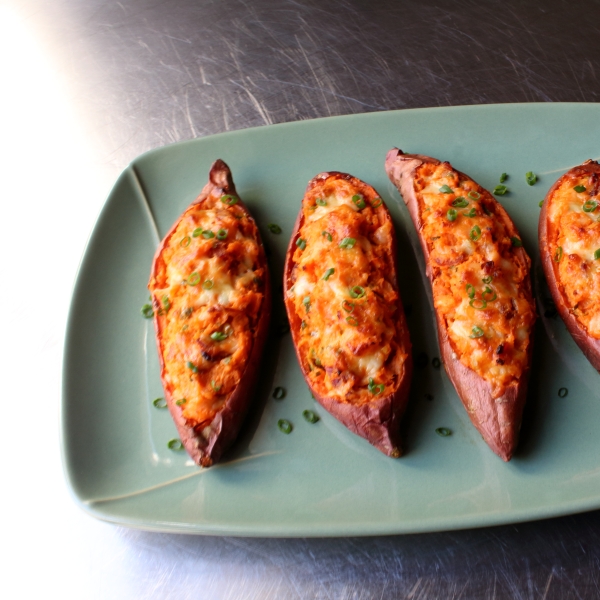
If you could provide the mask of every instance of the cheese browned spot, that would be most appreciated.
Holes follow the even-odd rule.
[[[301,212],[302,221],[292,259],[291,285],[287,291],[288,304],[293,306],[294,319],[298,322],[298,352],[311,386],[320,395],[359,405],[370,401],[385,389],[385,395],[394,393],[398,388],[407,352],[398,342],[404,321],[398,318],[399,302],[395,270],[391,262],[393,247],[393,230],[389,214],[373,189],[348,176],[332,174],[309,189],[303,201]]]
[[[431,260],[433,299],[436,310],[445,323],[452,348],[462,363],[490,383],[494,399],[500,397],[512,382],[517,382],[527,366],[531,329],[536,318],[527,283],[530,262],[523,250],[517,251],[521,241],[508,233],[504,220],[498,216],[499,206],[490,194],[466,176],[457,172],[447,163],[423,163],[416,171],[415,188],[422,225],[421,234],[426,241]]]
[[[161,333],[160,340],[164,365],[164,381],[172,391],[171,396],[177,401],[188,424],[196,428],[210,422],[238,385],[249,359],[263,299],[262,279],[265,275],[260,265],[261,252],[256,224],[238,204],[229,205],[218,197],[210,196],[200,204],[191,205],[165,244],[155,277],[149,283]]]
[[[600,181],[597,173],[588,173],[575,170],[572,174],[567,175],[552,196],[548,212],[549,226],[548,245],[559,287],[567,299],[567,303],[573,315],[590,336],[600,340],[600,259],[595,257],[595,253],[600,250]]]

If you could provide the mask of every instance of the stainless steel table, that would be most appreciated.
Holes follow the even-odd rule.
[[[2,113],[3,218],[0,305],[3,317],[3,418],[0,425],[5,471],[2,505],[4,518],[1,595],[26,598],[56,592],[64,598],[519,598],[584,598],[600,596],[600,512],[525,524],[459,532],[374,538],[281,540],[198,537],[149,533],[102,524],[81,513],[69,496],[60,467],[58,427],[62,341],[71,287],[87,236],[115,177],[137,154],[168,143],[245,127],[326,116],[404,108],[486,103],[542,101],[600,101],[600,5],[599,1],[527,3],[508,1],[409,2],[346,0],[324,3],[313,0],[171,0],[54,0],[0,0],[0,62],[3,76]]]

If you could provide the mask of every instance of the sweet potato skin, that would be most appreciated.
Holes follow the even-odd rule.
[[[569,303],[559,284],[556,269],[556,265],[550,250],[549,238],[551,225],[549,219],[550,208],[554,194],[558,190],[565,179],[573,175],[586,175],[594,173],[600,176],[600,164],[590,159],[582,164],[571,169],[555,182],[546,195],[541,209],[538,231],[538,236],[540,255],[545,276],[551,295],[557,310],[572,337],[594,368],[600,372],[600,340],[589,335],[572,313]]]
[[[267,337],[271,312],[271,282],[264,247],[257,230],[261,264],[264,268],[263,298],[251,353],[240,381],[222,408],[215,415],[208,427],[203,425],[202,431],[198,431],[187,422],[175,400],[173,387],[165,377],[166,371],[161,342],[162,332],[158,314],[160,308],[155,298],[154,305],[154,322],[161,372],[161,378],[168,407],[177,428],[182,444],[195,463],[203,467],[209,467],[219,460],[224,451],[234,442],[238,435],[253,398],[260,371],[260,362]],[[238,197],[229,167],[219,158],[211,166],[208,182],[199,195],[172,227],[156,250],[150,277],[150,282],[154,279],[163,261],[162,252],[184,215],[191,207],[202,204],[210,194],[237,196],[238,204],[248,216],[252,218],[247,208]]]
[[[394,458],[401,456],[402,448],[400,433],[400,422],[408,401],[413,368],[410,339],[400,295],[398,297],[398,320],[401,332],[400,345],[406,350],[407,356],[403,364],[403,370],[397,390],[362,405],[340,402],[334,398],[323,395],[311,385],[309,375],[299,350],[299,335],[301,322],[287,293],[293,284],[292,273],[294,266],[293,256],[304,220],[302,208],[296,220],[287,251],[284,268],[284,299],[295,350],[302,373],[315,399],[333,416],[354,433],[365,439],[384,454]],[[337,172],[323,172],[312,179],[307,186],[307,191],[322,180],[333,177],[350,180],[357,185],[366,199],[379,196],[372,187],[348,174]],[[391,259],[395,273],[397,273],[397,257],[395,233],[392,226]],[[387,212],[387,208],[383,204],[380,209]]]
[[[493,399],[491,384],[461,362],[453,351],[444,319],[435,310],[439,344],[443,362],[446,371],[473,423],[493,452],[505,461],[510,460],[518,443],[518,435],[526,399],[533,344],[528,346],[527,366],[518,382],[512,382],[501,397]],[[413,180],[416,169],[424,163],[441,164],[438,160],[427,156],[406,154],[395,148],[388,152],[385,164],[386,171],[391,181],[398,188],[407,207],[412,220],[418,234],[426,265],[426,274],[432,284],[433,278],[430,256],[426,241],[421,234],[423,224],[420,216],[418,201],[414,191]],[[499,203],[497,214],[503,221],[511,236],[518,236],[515,225]],[[531,297],[531,284],[528,277],[526,284],[529,296]],[[523,247],[516,250],[525,253]]]

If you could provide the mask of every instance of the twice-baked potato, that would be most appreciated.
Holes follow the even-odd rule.
[[[407,403],[412,371],[410,340],[397,282],[395,231],[387,207],[374,189],[357,178],[338,172],[323,172],[309,182],[288,248],[284,270],[284,298],[295,349],[304,377],[316,400],[351,431],[364,438],[386,455],[396,457],[401,455],[399,424]]]
[[[558,312],[566,325],[573,338],[595,369],[600,370],[600,165],[591,159],[581,165],[574,167],[557,180],[547,194],[543,203],[539,224],[539,245],[543,268],[550,291]]]
[[[268,330],[271,307],[270,277],[264,249],[256,223],[238,196],[228,166],[218,159],[210,169],[209,181],[198,197],[184,212],[164,238],[155,254],[149,284],[154,310],[154,321],[161,368],[161,376],[167,403],[185,449],[197,464],[206,467],[212,465],[236,438],[251,402],[259,371],[259,365]]]
[[[405,154],[394,148],[387,155],[385,167],[390,179],[400,191],[417,231],[426,262],[426,272],[431,284],[440,348],[445,368],[472,421],[492,450],[506,462],[510,459],[516,446],[526,395],[532,352],[532,334],[536,316],[530,281],[530,260],[525,251],[516,228],[504,209],[489,193],[466,175],[454,169],[450,164],[426,156]]]

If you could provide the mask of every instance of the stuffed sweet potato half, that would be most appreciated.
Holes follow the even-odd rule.
[[[396,457],[401,455],[399,424],[407,403],[412,371],[410,340],[397,282],[395,233],[388,210],[376,191],[365,183],[349,175],[337,172],[324,172],[309,182],[288,248],[284,271],[284,298],[294,344],[302,372],[316,400],[351,431],[364,438],[386,455]]]
[[[264,250],[256,224],[236,192],[229,168],[223,161],[217,160],[210,169],[209,181],[199,196],[184,212],[164,238],[155,254],[149,285],[153,303],[155,328],[165,397],[185,449],[198,465],[209,466],[218,460],[223,452],[237,437],[252,398],[259,371],[260,360],[267,333],[271,307],[270,278]]]
[[[556,308],[572,336],[592,365],[600,372],[600,221],[600,165],[591,159],[565,173],[550,189],[543,202],[539,225],[539,247],[545,276]]]
[[[398,188],[406,204],[418,234],[426,263],[426,272],[431,284],[440,348],[445,368],[472,421],[492,450],[506,462],[510,459],[516,446],[526,395],[532,352],[533,327],[536,316],[530,281],[530,262],[513,222],[494,197],[466,175],[456,170],[448,163],[420,155],[410,155],[394,148],[387,155],[386,170],[390,179]]]

